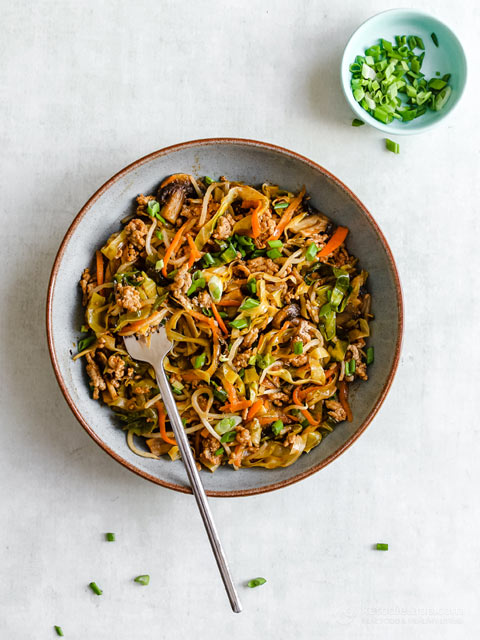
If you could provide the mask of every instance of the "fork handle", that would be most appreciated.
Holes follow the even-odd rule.
[[[186,470],[211,546],[214,555],[233,611],[237,613],[242,612],[242,607],[232,579],[228,565],[209,506],[207,498],[184,427],[176,406],[169,382],[166,375],[162,364],[155,367],[156,376],[159,387]]]

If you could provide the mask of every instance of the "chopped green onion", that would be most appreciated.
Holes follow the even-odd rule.
[[[352,121],[352,126],[357,127],[361,126],[365,124],[362,120],[355,118]],[[361,98],[360,99],[361,101]]]
[[[223,389],[219,388],[215,388],[213,392],[214,396],[221,402],[224,403],[228,400],[228,395]]]
[[[84,350],[96,340],[96,336],[89,336],[91,337],[84,338],[78,341],[78,342],[77,346],[78,352],[82,352]]]
[[[232,431],[228,432],[223,435],[222,436],[220,440],[221,443],[229,443],[234,441],[236,437],[236,431]]]
[[[234,260],[237,256],[237,252],[233,245],[230,245],[226,250],[221,253],[221,259],[226,263],[228,263]]]
[[[422,38],[418,36],[415,36],[416,44],[417,48],[422,49],[420,50],[425,50],[425,46]]]
[[[274,209],[277,210],[286,208],[290,205],[289,204],[288,202],[278,202],[274,204]]]
[[[252,355],[249,359],[248,361],[248,365],[253,366],[255,365],[257,356],[256,355]]]
[[[201,355],[197,356],[193,359],[193,368],[198,369],[205,365],[206,358],[206,354],[204,351]]]
[[[276,435],[274,436],[278,436],[284,428],[284,424],[282,420],[276,420],[271,426],[272,432]]]
[[[155,200],[150,200],[147,205],[147,211],[148,215],[152,217],[157,216],[155,215],[159,213],[160,207],[159,203]]]
[[[213,183],[214,181],[213,179],[208,176],[205,176],[204,179],[205,184],[209,185]]]
[[[386,143],[386,149],[396,154],[400,154],[400,149],[399,144],[389,139],[385,139]]]
[[[299,355],[303,353],[303,342],[301,341],[295,341],[293,347],[294,353],[297,355]]]
[[[156,230],[155,232],[155,236],[161,241],[163,241],[164,238],[163,233],[161,230]]]
[[[376,545],[376,549],[379,550],[387,551],[388,549],[388,543],[377,543]]]
[[[257,283],[256,278],[251,278],[247,283],[246,287],[250,294],[255,295],[257,292]]]
[[[199,289],[204,289],[206,285],[206,279],[200,276],[201,277],[194,278],[191,285],[187,291],[187,296],[189,296],[196,292]],[[202,272],[198,272],[196,273],[200,273]]]
[[[144,575],[140,575],[135,578],[134,581],[144,586],[146,586],[148,585],[150,580],[150,576],[146,574]]]
[[[223,454],[224,453],[224,449],[223,447],[219,447],[214,453],[215,456],[219,456]]]
[[[211,266],[215,264],[215,260],[213,256],[209,253],[207,253],[203,256],[203,260],[207,266]]]
[[[308,247],[306,252],[305,255],[305,260],[310,261],[314,260],[318,252],[318,248],[316,244],[315,243],[311,243]]]
[[[220,435],[222,435],[230,431],[241,422],[241,418],[238,416],[233,417],[228,417],[224,418],[217,422],[214,428],[216,432]]]
[[[165,260],[161,259],[157,261],[155,265],[155,269],[156,271],[160,271],[164,266],[164,261]]]
[[[204,315],[208,317],[212,317],[213,315],[211,309],[207,308],[202,308],[201,310]]]
[[[264,356],[260,354],[257,354],[256,359],[256,364],[259,368],[264,369],[266,368],[275,362],[275,358],[271,354],[267,354]]]
[[[274,240],[272,241],[268,241],[268,245],[273,249],[275,248],[279,248],[283,247],[283,242],[280,240]]]
[[[81,333],[85,333],[89,332],[89,328],[90,329],[88,325],[82,325],[80,331]]]
[[[223,294],[223,283],[221,279],[217,275],[213,275],[208,282],[208,286],[209,292],[214,302],[219,302]]]
[[[106,533],[105,536],[107,541],[112,542],[114,542],[116,538],[115,537],[115,533]]]
[[[240,311],[245,310],[252,309],[259,306],[260,305],[260,301],[249,297],[245,298],[239,308]]]
[[[230,325],[235,328],[240,330],[241,329],[247,328],[249,324],[247,319],[242,317],[237,317],[234,321],[230,322]]]
[[[89,586],[94,593],[98,596],[102,595],[103,592],[98,586],[95,582],[91,582],[90,584],[89,582]]]
[[[431,38],[436,47],[439,47],[439,43],[437,35],[433,32],[431,34]]]
[[[54,628],[56,632],[57,636],[62,636],[63,638],[64,634],[62,628],[59,626],[55,625]]]
[[[352,376],[356,369],[356,363],[354,359],[345,362],[345,375],[349,377],[350,376]]]
[[[254,579],[253,579],[248,582],[247,585],[249,588],[253,588],[257,587],[266,583],[266,579],[262,578],[263,577],[259,577]]]
[[[270,259],[274,260],[282,256],[282,254],[280,250],[275,248],[276,249],[271,249],[267,251],[267,255]]]
[[[375,347],[371,346],[367,348],[366,355],[366,364],[369,365],[373,363],[374,361],[374,348]]]

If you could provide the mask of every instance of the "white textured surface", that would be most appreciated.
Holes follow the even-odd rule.
[[[272,2],[74,1],[2,2],[0,110],[2,249],[2,367],[1,528],[0,637],[10,640],[54,637],[52,624],[62,624],[66,638],[113,640],[230,637],[247,638],[470,639],[480,632],[478,601],[479,556],[478,372],[479,174],[478,97],[474,76],[478,69],[479,4],[428,0],[421,5],[454,28],[467,49],[472,77],[462,103],[447,122],[432,134],[401,140],[401,156],[384,152],[382,135],[366,127],[354,129],[339,86],[338,64],[344,42],[361,21],[382,9],[411,4],[400,1]],[[94,190],[120,168],[148,152],[179,141],[208,136],[254,137],[289,147],[319,162],[345,181],[368,206],[384,230],[398,261],[406,302],[406,329],[402,361],[393,388],[378,417],[356,444],[335,463],[308,480],[280,492],[245,499],[213,501],[213,509],[238,584],[259,574],[269,581],[254,591],[239,587],[245,610],[239,617],[231,614],[192,499],[151,485],[120,467],[92,442],[73,418],[57,387],[48,358],[44,332],[44,301],[49,271],[59,242],[77,210]],[[147,589],[130,582],[139,572],[152,574]],[[92,595],[86,585],[93,579],[105,590],[101,599]],[[390,542],[388,554],[371,550],[376,541]],[[114,545],[102,541],[105,530],[118,533]]]

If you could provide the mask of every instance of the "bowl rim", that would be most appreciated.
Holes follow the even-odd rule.
[[[468,75],[468,66],[467,59],[464,48],[459,38],[449,25],[438,18],[424,11],[411,8],[393,8],[382,11],[371,16],[362,22],[353,32],[345,45],[340,65],[340,79],[343,93],[348,103],[356,115],[360,118],[367,124],[380,131],[394,135],[414,135],[419,134],[431,129],[445,120],[457,107],[460,102],[464,92]],[[362,108],[359,104],[353,97],[349,83],[347,88],[344,78],[344,69],[348,69],[350,62],[346,60],[347,49],[352,41],[361,29],[369,23],[386,14],[415,14],[426,18],[441,25],[445,28],[452,40],[456,42],[459,48],[465,69],[465,77],[462,86],[459,88],[456,101],[450,108],[443,112],[438,112],[437,117],[428,124],[422,125],[410,130],[406,127],[403,129],[394,128],[377,120]]]
[[[393,255],[385,237],[371,214],[355,194],[339,179],[319,164],[300,154],[280,146],[265,142],[249,139],[221,137],[193,140],[171,145],[146,155],[123,168],[108,180],[87,200],[70,225],[61,243],[55,258],[49,281],[46,304],[46,324],[47,340],[50,357],[56,378],[65,399],[74,415],[90,437],[115,460],[134,473],[158,485],[183,493],[192,493],[190,488],[157,477],[135,466],[112,449],[98,435],[93,427],[86,421],[70,395],[66,384],[61,374],[55,350],[52,323],[52,304],[57,276],[65,250],[77,226],[98,199],[115,183],[133,170],[154,159],[181,150],[209,145],[234,145],[256,147],[279,153],[300,161],[326,176],[344,191],[362,210],[375,230],[385,250],[393,272],[398,310],[397,337],[392,365],[386,380],[377,400],[366,418],[352,436],[338,449],[325,459],[308,470],[301,472],[290,478],[257,488],[226,490],[210,490],[206,492],[209,497],[242,497],[270,492],[293,484],[314,474],[337,458],[357,440],[374,418],[382,404],[391,386],[398,367],[403,336],[404,316],[403,296],[398,272]]]

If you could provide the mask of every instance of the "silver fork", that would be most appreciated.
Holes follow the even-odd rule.
[[[203,485],[201,481],[185,430],[176,406],[169,382],[166,376],[163,364],[163,360],[173,346],[167,336],[164,328],[159,326],[159,330],[148,338],[137,338],[133,336],[124,337],[125,348],[133,359],[147,362],[154,367],[158,384],[172,427],[187,473],[215,558],[233,611],[238,613],[242,611],[242,607],[232,579],[228,565],[210,509]]]

